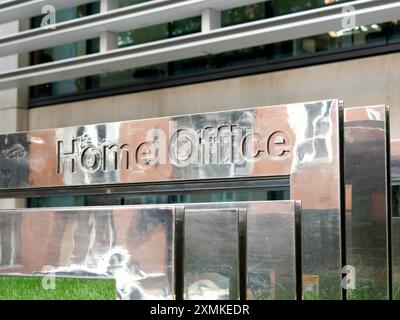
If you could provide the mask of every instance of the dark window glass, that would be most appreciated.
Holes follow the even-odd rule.
[[[86,196],[54,196],[52,197],[45,197],[29,198],[28,201],[28,207],[32,208],[45,207],[65,207],[82,206],[86,205],[88,201]]]
[[[139,4],[151,1],[153,0],[119,0],[119,7],[123,7],[132,5]]]
[[[400,217],[400,185],[396,185],[392,186],[392,216],[395,217]]]
[[[98,52],[99,50],[99,39],[92,39],[84,41],[61,45],[56,47],[48,48],[32,52],[30,56],[31,64],[38,64],[47,63],[64,59],[76,57]],[[72,94],[76,92],[80,92],[90,88],[92,81],[92,77],[85,77],[45,84],[34,86],[30,88],[30,96],[33,97],[56,96],[66,94]],[[99,13],[99,2],[95,2],[90,4],[57,11],[56,20],[58,23],[94,14]],[[42,18],[42,16],[31,19],[31,26],[34,28],[40,26]]]
[[[237,190],[229,191],[210,190],[168,194],[163,193],[155,194],[106,195],[102,196],[83,196],[61,197],[47,197],[31,198],[28,203],[30,208],[45,207],[61,207],[76,206],[99,205],[131,205],[154,204],[194,203],[213,202],[248,201],[286,200],[290,200],[290,192],[288,187],[275,190],[267,189],[258,189],[242,191]]]

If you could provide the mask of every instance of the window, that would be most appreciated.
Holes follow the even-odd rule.
[[[92,40],[83,41],[40,50],[31,53],[31,64],[40,64],[84,55],[99,52],[99,39],[90,39]],[[34,86],[30,88],[30,97],[58,96],[64,94],[71,94],[77,92],[86,90],[92,87],[92,77],[86,77],[84,78],[79,78]],[[62,10],[57,12],[56,17],[57,23],[62,22],[97,13],[99,12],[99,2]],[[41,21],[41,17],[32,18],[31,27],[34,28],[40,27]]]
[[[399,218],[400,216],[400,185],[392,185],[392,217]]]
[[[208,80],[287,68],[289,62],[293,65],[301,65],[309,61],[310,65],[318,57],[327,57],[334,60],[337,54],[345,52],[362,52],[368,49],[387,47],[400,41],[400,25],[398,20],[389,22],[358,27],[352,30],[346,30],[310,37],[212,55],[108,73],[31,87],[30,106],[36,106],[69,100],[135,91],[186,83]],[[311,9],[334,4],[346,2],[351,0],[290,0],[286,1],[267,1],[244,7],[222,11],[222,23],[223,27]],[[119,48],[201,32],[201,17],[190,18],[135,30],[121,32],[118,36],[118,44]],[[87,54],[99,52],[99,39],[93,39],[88,41],[32,52],[32,65]],[[60,19],[70,19],[99,12],[99,3],[91,4],[69,9],[58,15]],[[120,7],[146,2],[146,0],[124,0],[120,2]]]
[[[281,187],[279,188],[256,188],[249,190],[234,190],[230,191],[208,190],[201,190],[188,192],[166,193],[135,194],[90,196],[69,196],[65,197],[61,196],[30,198],[27,205],[31,208],[48,207],[65,207],[76,206],[99,205],[132,205],[155,204],[197,203],[210,202],[252,201],[281,200],[286,200],[290,199],[289,187]]]

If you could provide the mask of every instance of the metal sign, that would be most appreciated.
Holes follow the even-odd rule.
[[[142,183],[200,181],[204,180],[288,176],[290,180],[290,199],[302,201],[302,253],[304,279],[316,279],[317,285],[313,285],[313,295],[320,299],[342,299],[341,278],[342,263],[341,258],[341,138],[340,134],[342,106],[337,99],[312,102],[165,118],[161,118],[49,130],[34,131],[0,136],[0,197],[26,196],[40,188],[57,188],[73,194],[76,186],[88,188]]]
[[[0,159],[2,166],[0,174],[0,189],[36,188],[108,184],[244,177],[289,175],[297,165],[311,161],[316,157],[320,158],[334,156],[336,144],[332,144],[332,136],[335,132],[338,102],[333,100],[312,103],[260,108],[166,118],[162,118],[27,132],[0,136]]]

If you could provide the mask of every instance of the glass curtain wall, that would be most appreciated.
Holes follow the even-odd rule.
[[[129,69],[121,71],[74,79],[31,87],[31,102],[36,99],[67,96],[79,93],[104,91],[108,89],[131,88],[137,85],[141,85],[172,81],[178,79],[189,78],[223,71],[263,65],[315,56],[325,53],[334,53],[349,49],[366,48],[378,45],[388,45],[399,40],[400,36],[400,25],[397,20],[385,23],[362,26],[356,28],[288,41],[201,57]],[[225,27],[302,11],[339,3],[348,2],[349,0],[287,0],[283,1],[267,1],[243,7],[222,11],[222,26]],[[121,48],[201,32],[201,16],[179,20],[139,29],[122,32],[118,34],[118,47]],[[99,38],[90,40],[37,51],[31,53],[31,63],[36,64],[49,62],[99,52]],[[93,14],[99,13],[99,1],[90,4],[63,10],[57,13],[57,22],[65,21]],[[120,7],[147,2],[152,0],[120,0]],[[32,19],[32,27],[40,26],[41,17]]]

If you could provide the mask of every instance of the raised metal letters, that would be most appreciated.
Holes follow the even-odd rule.
[[[263,156],[276,161],[289,157],[291,152],[290,139],[286,133],[281,131],[272,132],[268,137],[251,129],[239,128],[234,125],[225,125],[218,128],[210,127],[203,129],[199,136],[193,129],[181,129],[172,133],[169,140],[144,141],[136,145],[128,143],[122,144],[102,143],[96,146],[90,142],[85,142],[78,138],[73,138],[72,142],[57,141],[57,174],[61,175],[66,173],[75,174],[79,172],[89,173],[123,170],[132,170],[138,168],[145,170],[157,165],[172,165],[179,167],[194,165],[242,164],[246,162],[254,162],[262,160]],[[166,149],[168,145],[169,157],[161,157],[160,149]],[[70,152],[64,150],[64,145],[70,145]],[[233,131],[225,131],[227,127]]]

